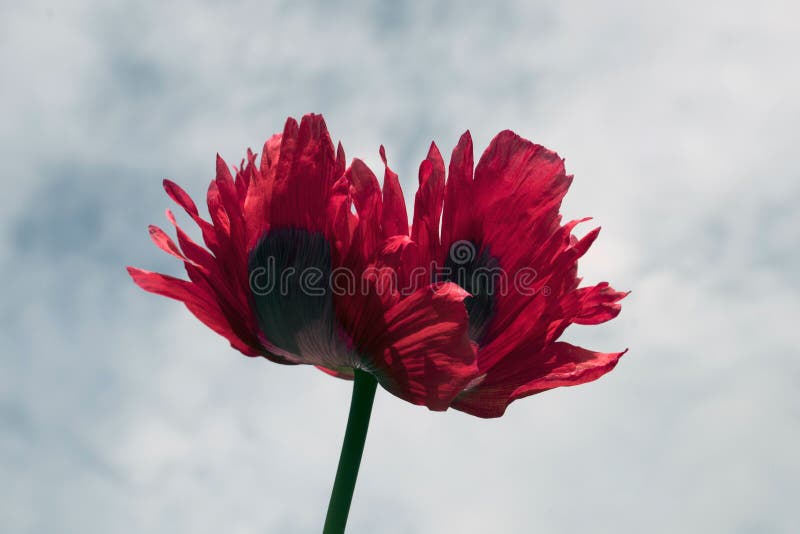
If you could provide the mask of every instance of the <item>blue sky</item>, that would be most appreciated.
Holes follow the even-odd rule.
[[[379,2],[176,2],[169,5],[80,1],[71,3],[0,2],[0,149],[2,156],[0,208],[0,530],[11,533],[290,533],[320,530],[346,418],[350,386],[309,368],[285,367],[242,357],[175,303],[138,291],[126,276],[125,264],[178,274],[181,266],[149,244],[146,225],[165,223],[161,179],[168,176],[202,198],[218,151],[232,164],[282,126],[286,116],[321,111],[348,152],[379,170],[378,146],[382,143],[411,200],[418,165],[432,139],[448,154],[463,131],[470,128],[478,151],[500,130],[508,128],[560,152],[575,180],[563,208],[566,217],[593,216],[604,231],[580,267],[587,282],[606,280],[631,291],[619,319],[600,327],[577,328],[566,337],[596,350],[631,349],[614,372],[593,384],[546,393],[514,404],[504,418],[485,422],[458,412],[431,413],[379,391],[350,523],[352,533],[460,532],[547,533],[797,532],[800,520],[793,498],[800,494],[799,301],[800,183],[796,151],[800,82],[796,64],[798,7],[788,2],[563,2],[559,3]]]

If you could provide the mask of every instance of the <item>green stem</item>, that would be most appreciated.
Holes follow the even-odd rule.
[[[375,378],[369,373],[356,369],[349,415],[337,471],[327,513],[323,534],[343,534],[347,520],[366,438],[377,382]]]

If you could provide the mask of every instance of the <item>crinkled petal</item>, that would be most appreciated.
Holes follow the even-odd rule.
[[[604,323],[616,317],[621,312],[621,305],[619,301],[626,297],[630,292],[622,292],[614,290],[606,281],[596,285],[579,289],[575,291],[575,297],[579,303],[579,309],[573,321],[575,324],[592,325]]]
[[[419,188],[415,198],[414,214],[411,235],[412,239],[419,245],[421,265],[428,265],[438,257],[440,245],[439,234],[439,225],[444,198],[445,182],[445,171],[444,162],[436,144],[432,143],[427,157],[420,166],[419,175]]]
[[[558,387],[579,385],[595,380],[612,370],[625,351],[617,353],[603,353],[595,352],[563,342],[558,342],[550,345],[539,353],[530,355],[526,358],[508,359],[490,370],[470,388],[461,393],[455,401],[452,407],[479,417],[490,418],[502,416],[509,404],[515,400]]]
[[[373,372],[385,389],[405,400],[438,411],[446,410],[454,398],[477,373],[474,351],[467,335],[467,316],[463,301],[468,294],[453,283],[439,286],[429,286],[420,289],[398,303],[385,313],[385,330],[374,340],[369,352],[381,358],[373,362],[376,368]]]
[[[168,297],[183,302],[190,311],[204,324],[220,335],[228,339],[232,347],[249,356],[257,356],[261,353],[236,336],[232,327],[220,309],[213,296],[204,291],[198,286],[190,282],[169,276],[132,267],[127,267],[128,272],[136,284],[146,291]]]
[[[191,217],[201,230],[204,242],[209,249],[214,253],[218,248],[218,243],[215,231],[212,225],[208,222],[200,217],[196,206],[191,197],[179,186],[166,178],[163,182],[163,186],[168,195],[179,205],[185,210],[187,214]]]
[[[461,137],[451,156],[443,206],[442,227],[441,231],[443,244],[445,245],[444,254],[448,254],[450,246],[455,242],[463,240],[475,241],[477,236],[473,214],[475,199],[473,195],[473,149],[472,140],[468,130]]]
[[[375,254],[381,239],[381,230],[377,222],[381,220],[382,210],[382,202],[380,185],[376,177],[363,161],[356,158],[344,175],[350,182],[352,190],[352,196],[358,215],[358,222],[354,238],[357,242],[358,252],[362,258],[370,258]]]
[[[313,231],[322,231],[326,224],[325,214],[330,191],[337,178],[336,174],[338,167],[333,145],[325,123],[320,115],[309,114],[303,117],[299,127],[293,119],[288,120],[284,129],[273,189],[273,195],[271,219],[274,227],[288,227],[303,228]]]
[[[160,228],[154,225],[150,225],[148,228],[151,239],[157,247],[171,255],[183,261],[191,262],[193,261],[186,257],[170,237]]]
[[[475,195],[485,221],[496,226],[496,230],[521,222],[510,215],[526,215],[528,219],[555,219],[561,202],[571,182],[571,178],[565,174],[563,160],[556,153],[522,138],[507,129],[496,136],[482,155],[475,170]],[[543,227],[538,230],[548,235],[553,227]]]
[[[384,147],[381,144],[380,151],[380,155],[385,167],[383,190],[383,210],[381,222],[384,237],[388,238],[397,235],[408,236],[409,230],[408,215],[402,190],[398,179],[398,175],[389,168]]]

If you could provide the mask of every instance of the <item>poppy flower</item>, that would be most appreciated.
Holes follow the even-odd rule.
[[[469,335],[477,351],[478,375],[454,399],[452,407],[480,417],[499,417],[512,401],[557,387],[582,384],[596,379],[613,369],[624,352],[608,353],[595,352],[558,340],[569,324],[599,324],[619,315],[621,299],[628,294],[614,290],[607,282],[581,288],[576,263],[598,236],[599,227],[577,240],[571,231],[586,218],[561,224],[560,206],[573,178],[565,173],[564,160],[555,153],[508,131],[502,131],[492,141],[473,170],[473,144],[468,131],[460,139],[451,157],[446,181],[444,160],[434,143],[420,167],[411,236],[396,238],[387,255],[394,257],[402,250],[406,272],[421,269],[427,279],[457,283],[471,295],[465,301],[469,314]],[[403,279],[413,287],[413,282],[407,274]]]
[[[352,378],[356,370],[371,374],[383,387],[404,400],[443,411],[476,374],[475,356],[467,331],[466,292],[457,285],[424,284],[410,294],[377,290],[368,272],[388,235],[407,231],[408,223],[397,176],[388,176],[383,187],[363,162],[355,159],[348,169],[341,143],[335,151],[323,118],[313,114],[304,116],[299,124],[290,117],[282,131],[265,142],[260,159],[251,151],[234,172],[217,155],[216,176],[208,188],[207,201],[210,220],[204,219],[187,193],[172,181],[164,180],[165,191],[199,227],[205,247],[194,242],[178,225],[169,209],[166,214],[177,233],[177,245],[161,228],[150,226],[150,234],[157,247],[183,261],[189,280],[129,267],[130,276],[142,289],[182,301],[199,320],[229,341],[231,346],[247,356],[261,356],[279,364],[309,364],[340,378]]]

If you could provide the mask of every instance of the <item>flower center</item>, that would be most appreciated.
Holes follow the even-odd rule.
[[[322,233],[295,228],[270,229],[251,253],[249,260],[249,283],[255,312],[262,335],[261,340],[266,349],[295,363],[313,364],[333,369],[356,367],[356,356],[346,335],[342,332],[335,319],[332,290],[330,286],[331,264],[331,246]]]
[[[479,343],[486,332],[490,320],[493,315],[497,291],[501,290],[505,281],[504,274],[497,261],[486,248],[481,247],[471,241],[457,241],[451,245],[445,264],[445,281],[456,283],[472,295],[464,300],[469,316],[469,325],[468,334],[473,341]]]

